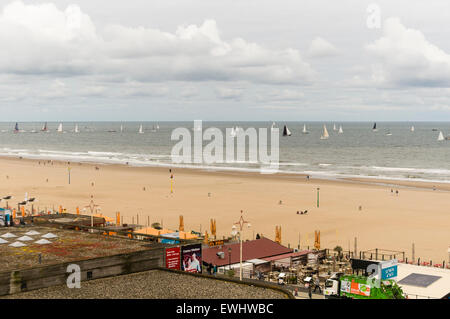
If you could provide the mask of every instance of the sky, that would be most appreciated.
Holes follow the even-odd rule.
[[[154,1],[142,0],[112,1],[108,0],[8,1],[0,0],[0,101],[1,121],[171,121],[199,119],[221,121],[450,121],[450,29],[448,25],[449,0],[384,1],[344,0],[339,1],[263,0],[174,0]]]

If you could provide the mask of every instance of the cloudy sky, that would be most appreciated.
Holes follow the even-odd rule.
[[[1,121],[164,120],[285,120],[382,121],[450,120],[450,32],[448,16],[450,5],[448,0],[410,1],[374,1],[352,0],[343,1],[255,0],[166,0],[162,1],[134,0],[122,1],[100,0],[0,1],[0,99]]]

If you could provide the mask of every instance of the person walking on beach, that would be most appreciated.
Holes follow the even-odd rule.
[[[397,189],[396,191],[396,196],[400,195],[399,194],[399,191]]]
[[[319,278],[317,278],[319,277],[315,278],[314,284],[315,284],[314,292],[316,292],[316,289],[319,289],[319,293],[323,292],[321,291],[320,282]]]

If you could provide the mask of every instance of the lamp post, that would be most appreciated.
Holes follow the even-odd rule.
[[[317,191],[317,208],[319,208],[319,193],[320,189],[318,186]]]
[[[232,227],[232,233],[231,231],[232,236],[234,236],[239,235],[240,249],[240,279],[242,282],[242,267],[243,249],[242,238],[242,234],[244,227],[245,224],[247,224],[247,227],[250,228],[251,224],[243,219],[243,212],[241,209],[241,215],[239,221],[235,223]],[[239,232],[237,229],[236,225],[239,225]]]
[[[232,250],[231,247],[228,247],[229,262],[229,270],[231,270],[231,254]]]

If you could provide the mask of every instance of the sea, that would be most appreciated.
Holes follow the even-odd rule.
[[[280,131],[279,144],[279,172],[293,174],[306,174],[316,178],[334,179],[347,178],[367,178],[441,182],[450,183],[450,140],[438,141],[438,135],[441,130],[446,137],[450,132],[450,122],[377,122],[377,131],[372,131],[373,123],[365,122],[291,122],[275,122]],[[57,132],[58,122],[47,122],[48,132],[41,132],[44,122],[18,122],[20,133],[14,133],[15,123],[0,122],[0,156],[79,162],[91,162],[101,164],[120,164],[138,166],[187,167],[205,170],[222,170],[260,172],[260,163],[245,161],[235,161],[231,163],[174,164],[171,155],[172,148],[178,141],[171,140],[171,133],[177,128],[187,128],[194,136],[194,122],[62,122],[63,133]],[[225,134],[225,128],[267,128],[269,135],[272,122],[209,122],[203,121],[203,132],[210,127],[218,128]],[[320,139],[324,124],[329,132],[329,139]],[[284,124],[288,126],[291,136],[282,136]],[[333,129],[334,124],[338,128],[342,124],[343,134]],[[302,134],[303,124],[307,129],[309,134]],[[137,133],[141,124],[143,128],[144,134]],[[79,133],[74,132],[75,125],[78,125]],[[205,140],[202,145],[210,143]]]

